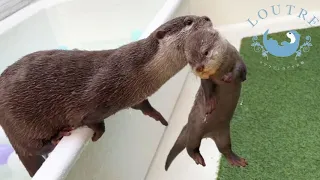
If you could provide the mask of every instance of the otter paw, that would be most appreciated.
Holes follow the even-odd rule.
[[[193,158],[196,164],[199,165],[199,164],[203,166],[204,168],[206,166],[205,162],[201,154],[199,153],[194,153]]]
[[[168,123],[162,115],[157,111],[151,111],[149,112],[145,112],[144,114],[156,120],[156,121],[160,121],[162,125],[163,124],[164,126],[168,126]]]
[[[99,139],[101,138],[101,137],[104,133],[104,131],[95,131],[92,137],[92,141],[95,142]]]
[[[91,139],[92,139],[93,143],[94,142],[101,138],[102,134],[103,135],[105,131],[105,124],[102,120],[102,122],[90,124],[87,124],[88,127],[92,129],[94,133]]]
[[[57,145],[64,136],[69,136],[71,135],[71,131],[75,129],[72,127],[66,127],[68,128],[64,128],[60,131],[59,131],[57,135],[56,135],[51,139],[51,143],[55,146]]]
[[[231,155],[227,157],[226,157],[230,165],[235,166],[237,166],[244,167],[248,165],[247,161],[245,159],[238,156],[234,154]]]
[[[228,73],[222,77],[222,81],[227,82],[225,83],[229,83],[232,82],[233,78],[232,73],[230,72]]]
[[[209,99],[208,99],[206,103],[206,114],[210,114],[216,107],[216,99],[217,98],[213,97]]]

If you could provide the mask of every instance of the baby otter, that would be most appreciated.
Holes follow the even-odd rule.
[[[184,50],[185,40],[191,33],[199,29],[209,29],[213,27],[209,17],[189,15],[175,18],[163,24],[159,27],[146,38],[127,44],[115,49],[96,51],[72,50],[51,50],[39,51],[26,55],[10,66],[0,76],[0,123],[19,157],[32,177],[44,161],[41,155],[51,152],[54,147],[51,139],[59,139],[62,135],[67,135],[70,127],[75,128],[86,125],[94,131],[93,141],[97,141],[105,132],[104,119],[105,119],[121,110],[132,107],[136,109],[146,109],[147,114],[152,109],[146,99],[157,91],[160,87],[183,68],[187,63]]]
[[[189,38],[187,41],[187,48],[185,49],[188,61],[188,63],[191,67],[194,74],[202,79],[209,79],[211,75],[211,77],[221,77],[221,80],[227,83],[232,81],[232,75],[231,71],[235,64],[235,59],[239,58],[239,54],[237,50],[224,38],[221,35],[218,31],[214,29],[211,33],[204,31],[200,31],[192,34],[195,39]],[[205,92],[206,104],[206,114],[211,113],[215,108],[216,101],[214,87],[208,87],[204,86],[203,88]],[[231,52],[236,52],[234,53],[229,53],[228,50]],[[206,36],[207,34],[207,38],[203,38]]]
[[[195,98],[194,104],[189,115],[188,122],[184,127],[168,155],[165,166],[166,171],[174,159],[185,147],[189,155],[198,164],[205,166],[205,162],[199,151],[201,140],[208,137],[214,140],[220,152],[226,157],[230,164],[238,166],[247,166],[247,161],[234,153],[231,148],[230,129],[230,122],[233,116],[240,95],[242,82],[246,80],[246,66],[239,53],[234,47],[215,30],[200,30],[191,34],[186,43],[186,53],[188,62],[197,75],[201,77],[201,84]],[[208,105],[207,100],[212,101],[213,97],[217,103],[213,111],[208,113]]]

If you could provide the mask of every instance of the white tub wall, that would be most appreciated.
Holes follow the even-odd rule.
[[[29,18],[24,21],[3,34],[0,34],[0,47],[1,51],[0,56],[0,73],[9,65],[16,61],[23,56],[29,53],[39,50],[49,49],[53,48],[57,48],[58,44],[54,35],[47,17],[45,11],[40,11],[36,15]]]
[[[320,9],[320,1],[314,0],[260,0],[243,0],[239,1],[231,0],[190,0],[190,12],[196,14],[207,14],[212,20],[215,25],[223,25],[237,23],[245,22],[249,17],[254,23],[254,19],[258,19],[257,12],[261,9],[266,9],[268,12],[268,18],[274,17],[271,6],[280,4],[281,12],[278,16],[283,16],[287,15],[288,11],[288,7],[285,5],[293,5],[296,7],[292,10],[292,14],[299,14],[302,8],[308,11],[315,11]],[[312,18],[313,16],[308,13],[306,17]]]
[[[90,44],[93,46],[97,46],[91,43],[96,43],[100,41],[107,44],[108,41],[125,41],[130,40],[132,31],[136,30],[143,30],[154,17],[160,7],[164,4],[165,0],[150,1],[148,0],[137,0],[133,1],[129,0],[74,0],[58,5],[48,9],[48,13],[51,23],[54,24],[53,29],[57,37],[59,42],[75,47],[82,48],[80,44]],[[83,48],[90,48],[90,46],[86,45]]]

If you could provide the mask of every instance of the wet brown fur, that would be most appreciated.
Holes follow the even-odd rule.
[[[212,68],[212,64],[215,64],[217,71],[213,74],[209,74],[209,79],[201,79],[201,84],[196,95],[194,103],[188,118],[188,122],[183,128],[174,145],[168,154],[165,166],[165,170],[167,171],[174,158],[186,148],[189,155],[196,163],[205,166],[205,162],[199,150],[201,141],[204,138],[210,138],[214,140],[219,150],[228,160],[232,164],[240,166],[246,166],[247,164],[246,160],[237,156],[232,150],[231,146],[230,129],[230,123],[237,105],[241,90],[241,83],[246,80],[246,66],[239,53],[230,43],[221,37],[217,39],[217,31],[199,31],[190,36],[190,41],[186,45],[187,56],[188,61],[192,68],[194,68],[200,64]],[[207,113],[207,101],[214,96],[217,100],[217,104],[213,112]],[[218,51],[219,54],[214,55],[209,53],[207,57],[202,55],[202,48],[207,49],[204,47],[209,47],[207,51]],[[222,78],[226,74],[230,73],[232,77],[231,82],[224,82]],[[204,38],[207,41],[199,45],[199,44]],[[219,43],[226,43],[223,45]],[[220,58],[215,58],[217,56]]]
[[[177,73],[187,64],[184,49],[185,38],[192,32],[199,29],[212,27],[212,23],[206,17],[194,16],[180,16],[169,21],[159,27],[145,39],[130,43],[115,49],[98,51],[72,50],[51,50],[39,51],[26,55],[10,66],[0,76],[0,123],[12,145],[29,172],[30,176],[34,175],[36,169],[40,168],[39,156],[50,152],[55,148],[50,145],[50,140],[65,127],[79,127],[85,125],[95,130],[94,141],[98,140],[104,131],[104,119],[126,108],[135,107],[141,103],[145,103],[143,107],[150,108],[147,98],[154,93],[168,80]],[[30,165],[33,161],[38,163]]]

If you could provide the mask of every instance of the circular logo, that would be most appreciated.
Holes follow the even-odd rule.
[[[260,39],[256,36],[252,37],[252,42],[251,47],[252,45],[254,51],[261,53],[262,59],[259,60],[260,64],[274,70],[283,70],[292,69],[300,66],[305,64],[304,59],[305,58],[301,58],[303,54],[309,52],[310,48],[312,45],[310,36],[305,36],[303,39],[301,36],[296,30],[292,30],[287,32],[276,33],[273,37],[269,37],[269,30],[268,28]],[[285,40],[282,40],[284,36]],[[304,40],[304,43],[300,42]]]

